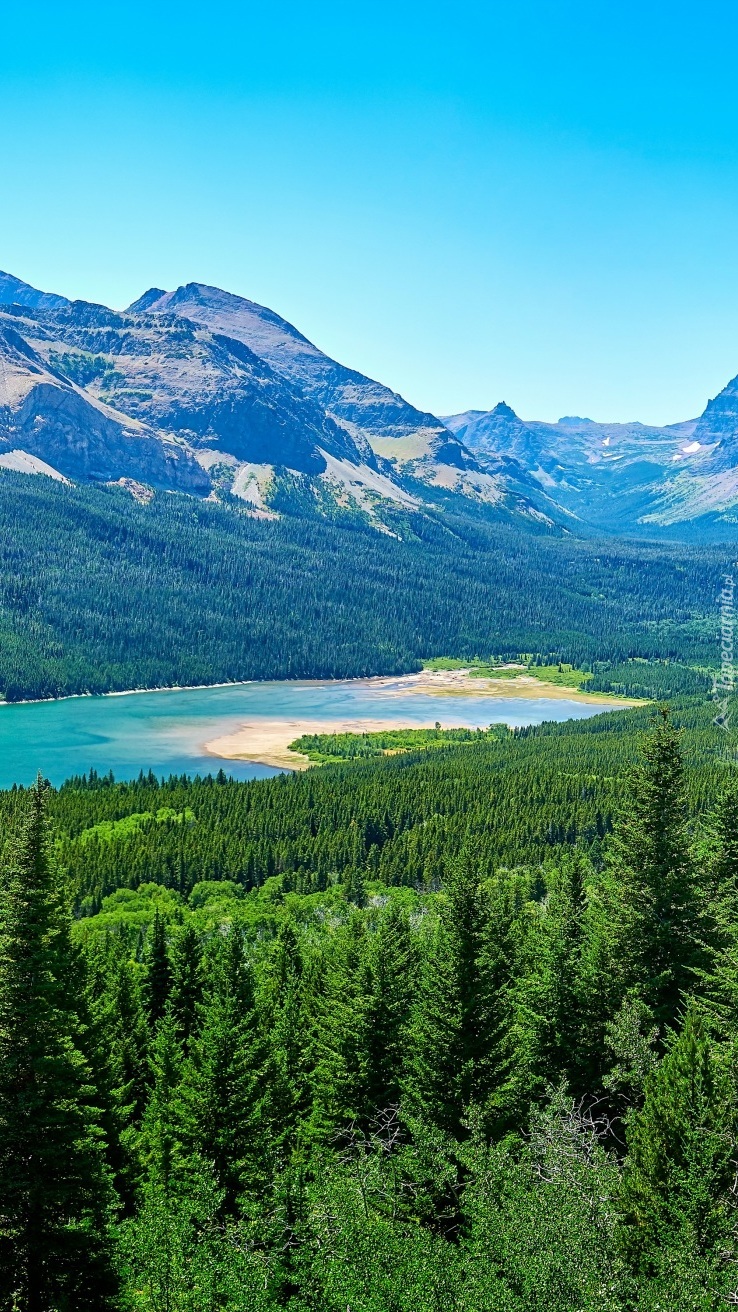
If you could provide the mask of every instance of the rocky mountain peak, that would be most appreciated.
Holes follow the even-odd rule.
[[[37,309],[54,309],[69,305],[70,301],[65,297],[50,293],[39,291],[11,274],[0,271],[0,304],[15,304]]]

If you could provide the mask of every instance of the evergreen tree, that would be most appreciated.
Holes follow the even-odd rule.
[[[582,984],[582,956],[586,902],[585,884],[592,871],[586,859],[577,853],[546,873],[546,888],[539,900],[528,904],[529,914],[515,921],[515,956],[513,978],[507,992],[505,1007],[509,1017],[505,1043],[509,1054],[508,1098],[518,1117],[525,1114],[527,1103],[542,1096],[549,1085],[559,1086],[563,1080],[574,1093],[586,1093],[586,1023],[583,1011]]]
[[[700,1258],[721,1250],[726,1257],[733,1247],[733,1214],[731,1188],[734,1178],[733,1148],[735,1135],[734,1114],[726,1082],[713,1053],[702,1021],[694,1008],[689,1010],[682,1030],[647,1083],[644,1106],[628,1124],[626,1157],[621,1191],[622,1245],[637,1269],[654,1270],[676,1250]]]
[[[79,982],[60,876],[51,851],[45,815],[45,787],[40,778],[29,793],[27,811],[0,877],[0,1301],[5,1308],[23,1308],[25,1312],[48,1312],[52,1308],[97,1311],[113,1305],[115,1293],[109,1239],[112,1193],[104,1162],[104,1144],[93,1078],[86,1056],[75,992]]]
[[[364,961],[366,946],[362,918],[355,912],[346,927],[337,935],[330,957],[324,967],[320,995],[316,1000],[312,1039],[313,1061],[312,1082],[314,1094],[313,1107],[313,1129],[319,1136],[331,1138],[336,1129],[357,1122],[366,1125],[366,1099],[368,1044],[367,1001],[364,988]]]
[[[687,833],[683,764],[678,733],[665,709],[642,746],[642,760],[632,773],[629,788],[612,839],[605,884],[610,915],[615,931],[609,945],[610,961],[605,952],[596,965],[600,978],[619,980],[622,1001],[631,990],[649,1007],[662,1035],[676,1020],[684,995],[695,986],[695,972],[704,961],[701,947],[703,904],[691,864]]]
[[[184,1151],[213,1167],[215,1186],[222,1192],[224,1208],[232,1213],[243,1194],[257,1186],[265,1171],[265,1143],[264,1128],[266,1093],[265,1084],[266,1055],[255,998],[252,971],[245,961],[240,933],[232,928],[220,949],[199,1035],[193,1046],[192,1057],[185,1067],[179,1095],[179,1117]]]
[[[103,1126],[108,1146],[108,1158],[113,1174],[116,1190],[126,1210],[131,1210],[135,1201],[135,1188],[138,1176],[137,1139],[149,1092],[147,1058],[149,1034],[133,963],[112,938],[106,945],[107,950],[88,953],[88,1006],[90,1017],[90,1054],[103,1104],[104,1113]]]
[[[366,1028],[365,1101],[369,1116],[399,1105],[406,1059],[409,1021],[417,984],[417,962],[407,917],[398,907],[390,905],[383,915],[369,949],[365,978],[365,1024]]]
[[[497,1039],[495,981],[490,951],[490,903],[471,866],[460,862],[447,884],[435,941],[423,970],[411,1027],[409,1064],[405,1084],[409,1112],[457,1139],[467,1137],[466,1120],[472,1105],[483,1106],[495,1088],[494,1054]]]
[[[141,1134],[141,1156],[149,1185],[168,1194],[177,1183],[181,1158],[180,1146],[181,1128],[178,1113],[177,1091],[182,1075],[182,1052],[177,1035],[177,1028],[171,1011],[168,1007],[158,1026],[153,1040],[150,1062],[153,1085],[143,1120]]]
[[[711,950],[711,962],[706,974],[707,1005],[718,1031],[735,1042],[738,1037],[738,779],[731,779],[719,799],[708,830],[707,851],[702,853],[706,875],[706,889],[709,900],[709,938]]]
[[[145,957],[146,971],[144,991],[147,1012],[150,1024],[154,1029],[163,1017],[171,985],[171,969],[167,944],[167,925],[157,906],[151,928]]]
[[[193,924],[189,921],[175,937],[171,952],[171,980],[170,1003],[176,1027],[185,1055],[189,1052],[191,1043],[199,1028],[203,988],[202,956],[199,937]]]
[[[302,1125],[306,1124],[312,1109],[312,1073],[314,1061],[313,1028],[313,1010],[323,990],[322,969],[315,963],[307,971],[295,925],[286,920],[279,929],[265,995],[265,1008],[268,1014],[269,1086],[267,1110],[273,1157],[285,1163],[297,1145]]]

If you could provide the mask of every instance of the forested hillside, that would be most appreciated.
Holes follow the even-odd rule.
[[[3,842],[0,888],[0,1307],[79,1312],[268,1312],[389,1312],[715,1312],[735,1299],[738,1228],[734,1191],[738,1104],[733,1077],[738,1031],[738,785],[709,706],[688,699],[662,715],[645,709],[478,739],[261,782],[89,778],[0,794]]]
[[[717,596],[728,558],[724,549],[595,542],[455,515],[448,510],[397,511],[394,537],[348,516],[330,522],[291,516],[278,521],[256,520],[237,507],[170,495],[140,506],[121,488],[66,487],[46,478],[0,473],[0,692],[9,700],[146,687],[258,678],[341,677],[407,671],[434,654],[460,657],[528,654],[588,668],[632,658],[669,658],[700,665],[716,664]],[[600,688],[608,687],[608,669],[598,669]]]

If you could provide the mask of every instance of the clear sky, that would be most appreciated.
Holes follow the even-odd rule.
[[[0,267],[48,290],[123,307],[150,285],[169,288],[190,280],[213,283],[270,305],[335,357],[386,382],[418,405],[441,414],[508,401],[524,417],[554,419],[564,414],[666,423],[697,414],[738,369],[738,5],[707,0],[512,0],[482,4],[355,0],[338,3],[157,0],[101,3],[36,3],[1,7]]]

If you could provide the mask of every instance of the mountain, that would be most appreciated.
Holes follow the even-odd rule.
[[[202,494],[209,492],[209,480],[187,448],[143,423],[120,413],[100,399],[93,397],[65,377],[25,340],[16,329],[16,322],[25,327],[26,322],[0,313],[0,466],[88,481],[142,480],[155,487]]]
[[[336,362],[316,347],[292,325],[271,310],[239,296],[203,284],[189,283],[172,292],[157,294],[158,289],[151,289],[129,307],[129,313],[175,314],[242,343],[284,377],[300,387],[302,392],[360,440],[419,437],[449,440],[444,426],[435,416],[417,410],[400,396],[381,384]]]
[[[509,404],[438,418],[415,407],[382,384],[332,359],[271,309],[217,288],[191,281],[170,292],[153,286],[123,311],[40,291],[10,274],[0,272],[0,466],[54,473],[73,480],[129,481],[138,486],[241,499],[251,515],[361,516],[379,528],[397,531],[397,512],[447,509],[489,518],[514,518],[568,530],[693,538],[734,538],[738,533],[738,377],[707,405],[701,417],[662,427],[631,423],[601,423],[582,416],[566,416],[554,423],[522,419]]]
[[[40,291],[12,275],[0,271],[0,304],[13,304],[25,306],[35,309],[53,309],[62,307],[70,304],[66,297]]]
[[[558,506],[586,525],[612,532],[688,536],[733,536],[738,496],[738,380],[733,380],[719,397],[709,403],[701,418],[661,427],[632,423],[600,423],[580,416],[567,416],[554,423],[521,419],[503,402],[490,411],[472,411],[444,418],[445,425],[465,443],[482,467],[504,455],[515,457]]]
[[[124,312],[40,292],[9,274],[0,276],[0,317],[5,375],[0,371],[0,407],[5,418],[0,436],[0,464],[27,469],[47,466],[68,478],[116,481],[120,479],[202,495],[238,497],[261,515],[292,508],[303,514],[360,514],[380,526],[393,509],[418,510],[427,498],[470,498],[490,513],[541,518],[537,485],[519,489],[512,471],[482,470],[463,444],[434,417],[418,411],[383,386],[332,361],[270,310],[213,288],[191,283],[171,294],[153,287]]]

